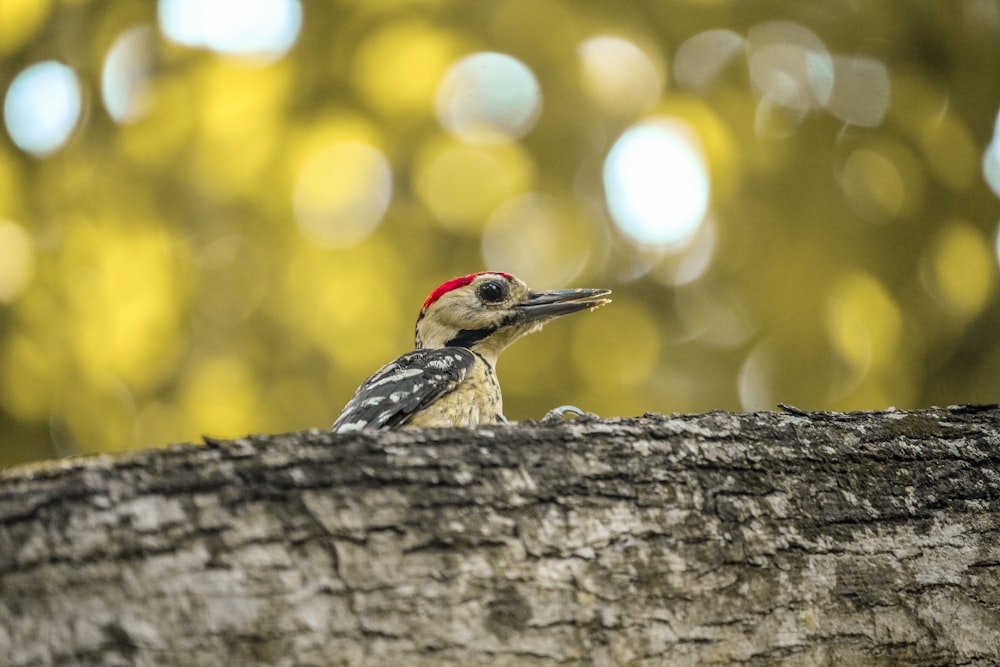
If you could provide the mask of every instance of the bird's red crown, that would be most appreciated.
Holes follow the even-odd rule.
[[[422,306],[422,310],[427,308],[445,294],[453,290],[469,284],[477,277],[481,275],[496,275],[501,276],[509,280],[513,279],[512,275],[507,273],[487,271],[470,274],[453,278],[443,283],[434,289],[427,298]]]

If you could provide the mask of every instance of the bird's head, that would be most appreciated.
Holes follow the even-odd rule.
[[[493,365],[503,350],[521,336],[538,330],[547,322],[560,316],[607,304],[611,301],[603,297],[611,293],[605,289],[576,289],[533,291],[521,280],[507,273],[483,272],[454,278],[436,287],[427,298],[417,319],[415,343],[417,349],[455,346],[468,348],[479,353]]]

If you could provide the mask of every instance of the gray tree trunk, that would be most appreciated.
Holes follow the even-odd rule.
[[[41,464],[0,473],[0,664],[7,665],[596,665],[775,664],[798,665],[908,664],[913,665],[997,665],[1000,639],[1000,409],[958,407],[910,412],[705,414],[335,436],[315,431]]]

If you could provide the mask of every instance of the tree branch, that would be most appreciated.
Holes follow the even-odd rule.
[[[1000,409],[968,406],[908,412],[831,414],[801,412],[693,415],[338,435],[314,431],[41,464],[0,473],[0,665],[326,665],[775,664],[994,664],[1000,650]]]

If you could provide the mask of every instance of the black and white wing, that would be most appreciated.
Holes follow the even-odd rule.
[[[448,347],[415,350],[405,354],[380,369],[363,383],[345,407],[331,428],[335,433],[365,429],[391,429],[406,423],[410,417],[457,387],[473,368],[475,361],[474,353],[465,348]]]

